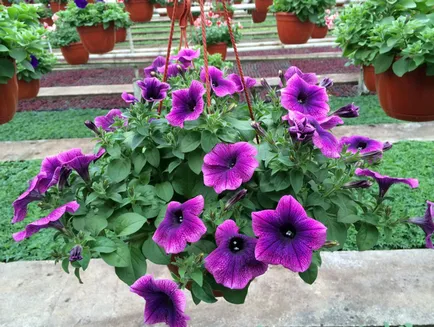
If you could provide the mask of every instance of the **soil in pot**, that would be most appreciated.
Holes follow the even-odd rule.
[[[147,22],[151,20],[152,19],[153,11],[154,7],[150,0],[129,0],[124,2],[126,10],[130,13],[130,19],[135,22]]]
[[[67,63],[71,65],[78,65],[85,64],[88,62],[89,58],[89,53],[84,47],[82,43],[73,43],[68,46],[64,47],[61,47],[61,51]]]
[[[92,54],[103,54],[109,52],[114,49],[115,43],[115,33],[114,24],[112,24],[106,29],[104,29],[102,23],[94,26],[85,26],[77,27],[77,30],[80,36],[81,41],[88,52]]]
[[[50,3],[50,7],[53,13],[53,14],[66,9],[66,4],[64,3],[60,3],[55,1],[51,1]]]
[[[434,76],[426,76],[426,67],[422,66],[411,72],[406,73],[401,77],[396,76],[391,69],[383,73],[375,75],[377,92],[381,106],[388,116],[399,119],[409,121],[434,121]]]
[[[29,82],[27,82],[23,80],[18,80],[18,96],[19,100],[30,99],[35,98],[37,95],[39,91],[40,87],[40,81],[38,80],[33,80]]]
[[[126,36],[127,32],[126,28],[120,28],[116,30],[116,43],[125,42],[126,40]]]
[[[175,17],[173,17],[174,7],[175,6],[166,6],[167,14],[171,20],[172,19],[179,20],[180,16],[181,17],[184,7],[184,3],[178,3],[177,5]]]
[[[295,14],[289,13],[278,12],[276,15],[277,28],[280,41],[284,44],[301,44],[306,43],[309,39],[313,31],[315,25],[309,21],[301,22]]]
[[[41,24],[47,23],[46,24],[50,26],[54,25],[53,24],[53,22],[52,18],[40,18],[39,20]]]
[[[224,60],[226,59],[227,51],[227,44],[223,42],[220,42],[220,43],[209,45],[207,45],[207,49],[208,53],[212,55],[213,54],[220,53],[222,57],[223,61]]]
[[[15,74],[6,84],[0,84],[0,124],[4,124],[8,122],[13,118],[17,108],[18,100],[18,87],[17,78]]]
[[[155,3],[154,6],[156,9],[160,9],[164,7],[159,4],[160,3]],[[167,13],[159,13],[160,18],[161,17],[163,17],[167,16]]]
[[[321,26],[315,25],[312,33],[311,37],[317,39],[325,38],[327,35],[328,31],[328,27],[326,26]]]
[[[252,21],[255,23],[260,23],[265,21],[267,16],[267,12],[258,12],[257,10],[253,10],[252,13]]]
[[[273,1],[271,0],[255,0],[255,7],[257,12],[262,13],[267,13],[268,11],[268,7],[272,5],[273,3]]]
[[[371,65],[369,66],[363,66],[363,71],[364,83],[366,87],[369,91],[374,92],[376,91],[375,70],[373,66]]]

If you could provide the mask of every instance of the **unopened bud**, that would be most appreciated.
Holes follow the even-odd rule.
[[[355,181],[349,182],[347,183],[342,186],[343,189],[363,188],[367,188],[371,187],[373,183],[367,180],[357,180],[359,181]]]
[[[157,77],[157,73],[155,71],[151,71],[150,74],[151,77]]]
[[[243,189],[239,191],[233,196],[229,199],[224,208],[224,211],[227,211],[231,209],[235,204],[243,199],[246,195],[248,191],[245,189]]]
[[[354,105],[354,103],[351,103],[339,109],[332,113],[332,115],[338,116],[342,118],[354,118],[359,116],[359,107]]]
[[[176,67],[181,76],[184,80],[186,80],[185,76],[185,72],[182,66],[178,64],[177,63]]]
[[[266,132],[262,127],[260,123],[261,122],[254,122],[252,123],[251,124],[252,128],[256,131],[257,135],[262,136],[260,137],[264,137],[266,136]]]
[[[278,72],[278,76],[281,82],[282,86],[282,87],[286,87],[286,80],[284,76],[284,74],[282,70],[279,70]]]
[[[71,262],[79,261],[83,259],[82,254],[82,246],[80,245],[76,245],[71,249],[69,259],[70,263]]]
[[[385,142],[383,145],[383,152],[390,150],[392,147],[393,146],[392,143],[388,142]]]
[[[324,78],[320,83],[319,85],[325,88],[329,88],[329,87],[333,86],[333,80],[329,78]]]
[[[270,85],[269,84],[266,79],[262,78],[260,80],[261,85],[269,92],[273,90],[272,89]]]
[[[101,134],[97,127],[92,121],[88,120],[86,120],[84,124],[85,124],[86,127],[93,131],[96,135],[100,136]]]
[[[338,243],[340,242],[334,241],[326,241],[323,246],[323,248],[330,248],[341,245]]]

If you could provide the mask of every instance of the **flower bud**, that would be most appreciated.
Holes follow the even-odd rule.
[[[373,183],[367,180],[358,180],[356,181],[348,182],[341,187],[344,189],[362,188],[367,188],[371,187]]]
[[[325,78],[320,82],[319,86],[321,86],[325,88],[331,88],[329,87],[333,86],[333,80],[329,78]]]
[[[235,204],[243,199],[246,195],[248,191],[246,189],[242,189],[239,191],[233,196],[228,200],[224,208],[224,211],[227,211],[231,209]]]
[[[151,77],[157,77],[157,73],[155,71],[151,71],[150,74]]]
[[[383,145],[383,152],[390,150],[392,147],[393,146],[392,143],[388,142],[385,142]]]
[[[338,116],[342,118],[354,118],[359,116],[359,107],[354,105],[354,103],[351,103],[339,109],[332,113],[332,115]]]
[[[88,120],[86,120],[84,124],[85,124],[86,127],[93,131],[96,135],[100,136],[101,134],[97,127],[92,121]]]
[[[256,132],[258,136],[264,137],[266,136],[266,132],[262,127],[260,123],[261,122],[255,122],[251,123],[252,128],[255,129]]]
[[[364,153],[365,154],[360,154],[360,157],[367,161],[368,163],[373,164],[378,162],[381,160],[383,153],[383,151],[381,150],[375,150],[377,151],[372,151]]]
[[[71,249],[69,259],[70,263],[71,262],[79,261],[83,259],[82,254],[82,246],[80,245],[76,245]]]
[[[278,76],[281,82],[282,86],[282,87],[286,87],[286,80],[284,76],[284,74],[282,70],[279,70],[278,72]]]
[[[323,248],[330,248],[341,245],[338,243],[340,242],[334,241],[326,241],[323,246]]]
[[[68,186],[68,178],[72,170],[73,169],[67,168],[69,167],[62,166],[60,170],[58,185],[59,190],[62,191],[67,184]]]
[[[271,86],[269,84],[266,80],[267,79],[261,78],[260,81],[261,85],[269,92],[273,91],[272,90]]]
[[[178,64],[177,63],[176,67],[181,76],[184,80],[186,80],[185,76],[185,72],[182,66]]]

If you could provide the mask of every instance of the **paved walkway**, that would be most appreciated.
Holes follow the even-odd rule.
[[[417,250],[349,252],[322,253],[323,263],[316,283],[312,286],[304,283],[295,273],[279,267],[270,267],[267,273],[252,282],[246,304],[237,306],[229,304],[222,300],[212,305],[201,303],[198,307],[192,303],[190,293],[187,292],[187,313],[191,318],[190,327],[241,327],[276,326],[280,327],[305,326],[383,326],[385,321],[394,326],[408,322],[420,326],[434,326],[434,250]],[[144,301],[129,291],[128,287],[117,279],[113,268],[96,259],[82,275],[84,284],[80,285],[72,274],[66,275],[59,266],[49,262],[23,262],[0,264],[0,327],[67,327],[76,326],[109,327],[142,327]],[[157,278],[169,278],[168,268],[149,264],[147,270]]]
[[[42,159],[50,155],[54,155],[71,148],[81,148],[84,152],[88,153],[92,152],[95,142],[89,138],[80,138],[76,139],[58,139],[31,141],[9,142],[0,142],[0,161]],[[345,126],[338,127],[334,129],[335,135],[338,137],[353,135],[365,135],[383,141],[396,142],[406,140],[429,141],[434,141],[434,122],[428,122],[424,123],[414,123],[392,124]]]

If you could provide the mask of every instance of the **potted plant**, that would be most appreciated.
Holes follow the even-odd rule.
[[[89,53],[94,54],[101,54],[109,52],[115,47],[115,22],[119,15],[118,5],[115,3],[103,3],[105,2],[88,3],[84,0],[76,0],[75,3],[71,2],[68,6],[66,13],[64,17],[65,22],[76,28],[80,36],[81,41]]]
[[[434,120],[434,21],[432,17],[416,11],[413,16],[402,16],[396,19],[390,18],[385,18],[382,23],[374,28],[370,43],[377,47],[379,54],[374,61],[377,91],[381,106],[388,115],[395,118],[412,121],[423,121]],[[431,7],[427,13],[433,12]]]
[[[28,60],[30,53],[40,54],[46,45],[41,36],[45,33],[44,29],[40,27],[35,7],[23,3],[9,7],[0,6],[0,124],[6,123],[12,119],[16,111],[18,102],[18,86],[16,74],[16,65],[31,67],[31,63]]]
[[[155,0],[154,3],[154,8],[158,9],[165,8],[166,8],[166,1],[164,0]],[[167,16],[167,13],[159,13],[160,18],[161,17],[163,17]]]
[[[154,6],[153,2],[150,0],[124,0],[125,7],[127,11],[128,11],[130,15],[130,19],[134,22],[147,22],[151,20],[152,18]]]
[[[255,5],[255,11],[253,12],[260,13],[268,13],[268,8],[273,4],[273,0],[256,0],[254,1]]]
[[[116,39],[116,43],[125,42],[127,33],[127,30],[132,24],[129,13],[125,11],[122,4],[118,4],[117,9],[118,9],[115,21]]]
[[[78,149],[73,149],[45,159],[40,173],[33,178],[28,189],[13,203],[14,211],[12,223],[20,223],[12,237],[19,242],[47,228],[56,229],[53,257],[66,272],[73,272],[81,282],[80,271],[87,269],[91,260],[100,257],[132,291],[145,299],[145,324],[165,323],[170,326],[186,326],[189,318],[185,311],[185,294],[180,289],[190,290],[195,304],[216,302],[218,296],[233,304],[243,304],[252,281],[266,273],[269,265],[281,265],[311,285],[317,277],[321,263],[321,252],[340,250],[345,246],[348,230],[356,232],[357,245],[360,250],[372,249],[385,235],[392,236],[394,226],[404,223],[402,215],[395,213],[393,199],[386,194],[398,182],[408,188],[418,188],[418,181],[412,178],[396,178],[382,175],[370,169],[373,157],[379,159],[391,145],[373,140],[363,146],[359,136],[337,140],[330,131],[337,124],[343,123],[340,117],[357,117],[359,108],[352,104],[331,112],[326,89],[317,85],[316,74],[305,74],[295,67],[290,67],[286,73],[287,83],[278,96],[269,88],[270,101],[256,100],[250,119],[245,104],[239,103],[235,94],[241,92],[238,75],[226,76],[224,72],[213,66],[208,67],[211,79],[212,99],[210,108],[205,100],[204,69],[197,61],[193,64],[189,49],[176,55],[191,59],[189,69],[165,83],[152,76],[138,82],[141,93],[139,99],[126,93],[121,96],[131,106],[124,112],[116,109],[85,123],[99,140],[94,154],[86,154]],[[28,204],[33,201],[52,212],[45,217],[24,225]],[[158,280],[147,273],[147,262],[169,266],[173,280]],[[428,203],[427,220],[432,224],[432,203]],[[422,225],[424,220],[413,220],[409,222]],[[303,93],[305,101],[299,102]]]
[[[213,12],[218,15],[222,17],[224,20],[225,16],[224,9],[222,2],[217,0],[214,5],[212,11]],[[233,18],[234,12],[235,11],[233,6],[229,4],[225,7],[227,7],[228,14],[231,19]]]
[[[338,16],[338,12],[334,10],[332,12],[330,9],[326,9],[324,13],[324,14],[318,16],[318,20],[316,24],[312,33],[312,38],[325,38],[327,35],[328,31],[333,29],[334,27],[334,22],[335,20]]]
[[[274,12],[276,15],[277,28],[280,41],[285,44],[297,44],[306,43],[312,34],[315,24],[318,20],[318,16],[322,15],[326,9],[330,8],[335,4],[335,0],[318,0],[314,1],[308,0],[299,0],[295,1],[281,0],[273,0],[273,4],[270,8],[270,11]]]
[[[267,17],[267,12],[259,12],[256,10],[252,10],[251,13],[252,17],[252,21],[255,23],[260,23],[265,21]]]
[[[178,1],[177,4],[175,15],[174,17],[174,1],[172,0],[166,0],[166,2],[165,3],[168,17],[171,19],[179,20],[184,9],[184,2],[181,0]]]
[[[68,1],[69,0],[54,0],[49,2],[50,6],[51,9],[53,13],[56,13],[60,11],[64,11],[66,8]]]
[[[62,54],[68,64],[73,65],[77,65],[86,64],[89,59],[89,54],[82,44],[78,33],[76,28],[65,22],[63,18],[65,12],[61,12],[54,26],[55,28],[50,30],[48,34],[49,40],[52,46],[60,48]]]
[[[54,54],[47,51],[45,51],[38,55],[30,55],[28,59],[30,66],[22,63],[17,63],[17,68],[18,90],[19,88],[18,96],[20,100],[24,99],[28,99],[35,98],[39,92],[40,84],[40,78],[45,74],[51,72],[53,67],[57,60]]]
[[[224,18],[224,17],[215,14],[210,10],[206,15],[206,33],[207,47],[208,53],[213,54],[218,53],[222,56],[223,60],[226,58],[227,50],[228,46],[232,46],[232,44],[229,33],[228,27]],[[201,23],[201,19],[200,17],[195,20],[194,25],[197,32],[192,34],[192,41],[196,44],[202,44]],[[232,29],[236,42],[240,41],[241,36],[241,32],[242,26],[240,23],[232,23]]]
[[[43,25],[44,23],[50,26],[54,25],[53,24],[53,20],[52,19],[53,13],[51,9],[43,5],[39,6],[38,5],[37,11],[39,18],[39,20]]]

